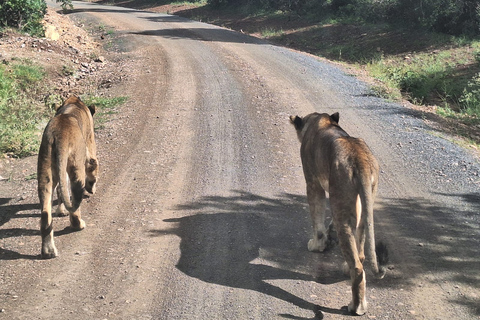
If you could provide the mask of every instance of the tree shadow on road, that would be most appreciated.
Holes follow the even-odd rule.
[[[442,283],[441,288],[451,296],[448,300],[454,304],[465,306],[472,310],[476,315],[480,315],[480,309],[477,302],[473,299],[480,290],[480,228],[479,224],[480,212],[480,193],[459,194],[437,194],[441,196],[451,198],[453,202],[446,201],[437,202],[423,198],[393,199],[384,198],[379,201],[380,208],[376,210],[376,235],[385,239],[395,247],[396,251],[392,253],[393,259],[402,262],[398,265],[403,284],[408,287],[417,287],[423,283],[428,282],[434,285]],[[387,275],[383,281],[378,281],[376,285],[380,287],[392,287],[391,279]],[[383,225],[381,215],[386,215],[390,217],[392,226]],[[389,234],[384,234],[387,229]]]
[[[306,200],[304,196],[284,194],[274,198],[269,198],[241,191],[235,191],[234,195],[229,197],[214,196],[204,197],[195,202],[179,205],[176,209],[192,215],[163,220],[176,225],[170,230],[152,230],[152,236],[175,234],[181,238],[181,256],[177,265],[178,269],[188,275],[206,282],[231,287],[256,291],[293,304],[300,308],[313,311],[316,319],[323,319],[323,313],[346,314],[346,309],[333,309],[317,305],[267,282],[270,280],[289,279],[318,282],[328,284],[346,280],[339,268],[342,260],[337,249],[321,254],[308,252],[306,248],[307,239],[305,229],[309,234],[311,228],[304,209]],[[285,318],[300,319],[289,315],[280,315]]]
[[[268,43],[264,40],[257,38],[238,32],[219,27],[203,25],[189,19],[160,13],[151,12],[137,17],[148,21],[158,23],[159,29],[140,31],[127,31],[127,34],[138,35],[163,37],[169,39],[187,39],[216,42],[237,43],[259,44],[264,45]],[[97,6],[93,4],[89,8],[77,8],[69,12],[70,14],[87,13],[127,13],[138,14],[142,12],[140,11],[118,7]],[[174,23],[182,23],[185,25],[175,28]],[[190,28],[183,27],[189,24],[196,24]],[[171,26],[170,28],[165,26]]]
[[[330,284],[346,280],[339,268],[343,260],[338,248],[321,254],[307,252],[306,245],[311,228],[306,211],[306,197],[297,195],[284,194],[271,198],[236,190],[234,195],[229,197],[213,196],[203,197],[196,201],[178,206],[174,209],[182,212],[183,217],[163,220],[175,226],[167,230],[152,230],[152,236],[174,234],[181,238],[181,256],[177,265],[178,269],[188,275],[209,283],[256,291],[293,304],[300,308],[314,311],[316,319],[321,319],[324,313],[346,314],[345,309],[332,309],[316,305],[307,298],[297,296],[267,282],[276,279],[291,279],[317,282],[323,284]],[[480,311],[469,293],[480,290],[479,270],[480,260],[478,215],[480,211],[480,194],[450,194],[445,196],[452,197],[467,206],[461,207],[444,201],[438,202],[421,198],[379,198],[376,208],[376,238],[386,242],[391,250],[391,261],[393,268],[382,281],[369,277],[370,288],[402,288],[413,290],[422,282],[428,281],[433,285],[444,283],[441,287],[452,286],[452,298],[447,299],[450,303],[465,306],[478,315]],[[283,318],[300,319],[290,315],[281,314]]]

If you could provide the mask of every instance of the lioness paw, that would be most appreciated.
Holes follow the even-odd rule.
[[[348,305],[348,310],[351,314],[358,315],[360,316],[365,314],[367,310],[367,303],[366,301],[362,301],[357,307],[355,307],[353,301]]]
[[[314,239],[310,239],[308,243],[308,250],[312,252],[321,252],[325,251],[326,247],[327,247],[325,241],[319,241]]]
[[[55,246],[51,247],[45,248],[42,248],[42,252],[41,255],[42,259],[49,259],[54,258],[58,256],[58,254],[57,250]]]
[[[62,217],[67,216],[69,213],[67,209],[66,209],[64,204],[62,203],[58,205],[55,214],[57,215],[55,216]]]
[[[75,230],[78,231],[83,230],[86,226],[86,224],[84,220],[82,219],[81,218],[79,222],[74,222],[74,220],[71,220],[71,224],[70,227]]]

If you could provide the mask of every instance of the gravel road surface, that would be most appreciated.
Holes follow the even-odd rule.
[[[287,116],[315,112],[340,113],[340,125],[353,136],[364,138],[381,164],[379,195],[375,208],[377,238],[389,246],[391,265],[384,280],[376,280],[367,273],[369,311],[364,319],[480,319],[480,166],[477,159],[432,127],[415,111],[372,96],[368,86],[334,65],[311,56],[272,45],[240,33],[174,16],[74,1],[73,18],[94,21],[116,31],[116,44],[122,48],[125,59],[131,60],[131,78],[111,90],[111,95],[128,96],[129,100],[97,136],[101,174],[96,195],[82,204],[86,230],[70,233],[67,218],[54,218],[55,239],[60,256],[51,260],[40,260],[39,211],[37,198],[16,203],[15,192],[2,197],[1,207],[11,215],[0,224],[0,319],[341,319],[350,317],[345,310],[350,298],[349,282],[340,269],[342,258],[338,247],[324,253],[312,253],[307,250],[310,228],[298,140]],[[8,236],[21,230],[21,237]]]

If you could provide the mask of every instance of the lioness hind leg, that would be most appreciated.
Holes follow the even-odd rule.
[[[86,224],[81,218],[81,214],[80,205],[82,201],[83,197],[85,176],[84,163],[78,163],[77,166],[69,166],[68,171],[69,180],[71,198],[73,207],[77,208],[74,212],[70,212],[70,227],[74,230],[81,230],[85,228]]]
[[[39,196],[41,207],[41,215],[40,228],[42,241],[41,258],[48,259],[56,257],[58,253],[54,243],[54,239],[53,222],[51,211],[52,203],[52,182],[50,182],[48,178],[44,181],[49,181],[39,187]]]
[[[367,310],[367,303],[365,294],[366,286],[366,281],[365,272],[363,268],[359,269],[356,268],[350,271],[351,275],[352,283],[352,300],[348,306],[348,312],[358,315],[364,315]]]
[[[312,239],[309,240],[308,245],[308,251],[318,251],[322,252],[326,249],[328,242],[328,237],[327,230],[325,226],[325,219],[326,197],[325,191],[318,185],[314,183],[307,183],[307,195],[309,206],[310,215],[312,220],[312,224],[313,230]]]
[[[65,205],[62,200],[60,193],[60,190],[57,186],[57,197],[58,205],[55,212],[56,216],[61,217],[67,216],[69,214],[67,209],[66,209]]]
[[[359,195],[357,195],[356,206],[356,210],[357,224],[356,233],[355,235],[359,258],[360,262],[363,264],[365,260],[365,253],[364,249],[365,247],[366,235],[365,230],[366,228],[364,219],[362,219],[362,205],[361,200]],[[366,214],[368,213],[363,213]]]
[[[348,306],[349,312],[359,315],[363,315],[367,310],[367,304],[365,292],[366,292],[366,280],[365,273],[362,262],[360,260],[357,249],[356,238],[350,226],[343,225],[342,230],[338,230],[340,241],[340,246],[347,265],[351,280],[352,299]],[[344,272],[348,270],[344,270]]]
[[[49,259],[58,256],[58,252],[54,243],[52,221],[50,212],[42,212],[41,217],[41,228],[42,244],[41,257],[44,259]]]
[[[335,227],[333,221],[331,221],[328,228],[328,247],[330,248],[334,246],[339,243],[339,241]]]
[[[80,207],[79,209],[72,213],[70,213],[70,226],[73,230],[77,230],[78,231],[84,229],[86,225],[84,220],[80,218],[82,217],[81,216]]]

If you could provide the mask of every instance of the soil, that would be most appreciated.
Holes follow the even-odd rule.
[[[328,63],[224,29],[188,21],[176,16],[157,15],[114,7],[97,7],[79,2],[74,21],[50,11],[48,21],[55,21],[61,37],[57,41],[7,34],[0,39],[2,59],[22,56],[48,65],[58,95],[93,93],[106,96],[129,96],[128,103],[118,107],[96,136],[101,173],[96,194],[82,203],[82,213],[88,227],[80,232],[72,232],[65,217],[54,218],[55,241],[60,255],[55,259],[41,260],[38,204],[35,175],[36,158],[2,159],[0,189],[0,319],[296,319],[341,319],[349,317],[345,310],[350,295],[349,282],[338,268],[342,261],[339,248],[320,254],[306,251],[310,228],[297,138],[288,121],[288,114],[341,111],[341,123],[352,135],[364,137],[382,166],[380,195],[376,208],[376,236],[386,242],[391,251],[391,264],[386,279],[376,280],[368,273],[369,312],[365,319],[478,319],[478,242],[480,238],[478,196],[480,165],[467,152],[430,132],[419,113],[368,95],[367,86]],[[66,63],[74,67],[74,76],[60,72]],[[73,29],[81,26],[90,32]],[[104,29],[112,27],[115,35]]]

